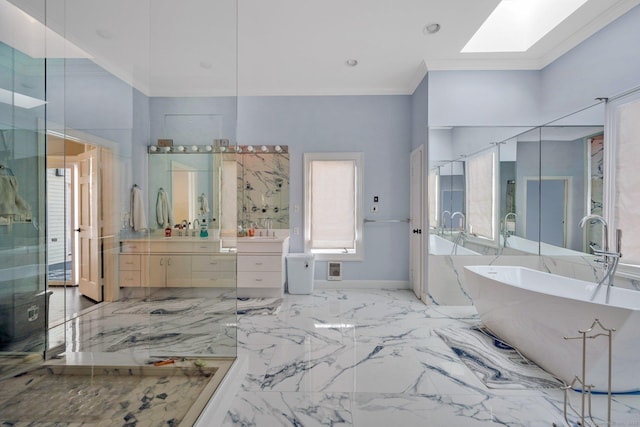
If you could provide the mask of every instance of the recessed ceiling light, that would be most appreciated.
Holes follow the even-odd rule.
[[[425,35],[430,34],[434,34],[438,32],[441,28],[440,24],[436,23],[432,23],[427,25],[423,28],[423,32]]]
[[[502,0],[460,52],[522,52],[526,51],[584,4],[588,0]]]
[[[354,59],[349,59],[347,60],[346,61],[346,65],[351,66],[349,67],[354,67],[358,65],[358,60]]]

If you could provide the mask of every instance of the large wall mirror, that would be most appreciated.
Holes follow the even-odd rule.
[[[519,127],[456,127],[430,129],[430,161],[429,188],[434,191],[430,196],[429,216],[431,233],[439,236],[430,240],[432,244],[431,254],[469,255],[473,254],[520,255],[582,255],[590,250],[590,244],[600,244],[600,233],[589,225],[586,229],[580,228],[580,220],[587,214],[600,214],[602,210],[602,160],[603,126],[548,125],[531,129]],[[448,245],[440,239],[449,240],[454,246]]]
[[[221,176],[222,155],[220,149],[210,146],[194,146],[173,147],[169,150],[165,147],[149,147],[149,210],[150,214],[149,223],[151,230],[163,229],[168,226],[174,227],[185,222],[191,230],[205,223],[209,229],[219,230],[221,222],[221,202],[223,182]]]

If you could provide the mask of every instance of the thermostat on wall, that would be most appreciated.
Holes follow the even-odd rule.
[[[342,263],[340,262],[328,262],[328,280],[333,281],[341,281],[342,279],[341,271],[342,269]]]

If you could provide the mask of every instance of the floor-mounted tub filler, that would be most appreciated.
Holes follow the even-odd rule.
[[[566,340],[565,337],[574,337],[591,326],[596,318],[608,328],[614,328],[612,347],[612,393],[640,391],[640,308],[640,292],[614,287],[610,289],[609,304],[605,303],[606,294],[605,289],[596,289],[597,284],[564,277],[521,267],[497,266],[466,266],[465,271],[467,287],[484,325],[505,341],[518,349],[523,355],[568,384],[581,374],[583,356],[581,340]],[[593,391],[608,392],[609,341],[605,339],[595,339],[587,344],[585,383],[594,385]]]

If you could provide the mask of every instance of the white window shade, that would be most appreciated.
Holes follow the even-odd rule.
[[[356,243],[356,183],[357,169],[356,162],[352,160],[315,160],[310,163],[310,193],[311,198],[310,209],[311,220],[310,241],[312,250],[317,249],[340,249],[354,250]]]
[[[495,227],[495,214],[496,210],[495,205],[496,201],[495,197],[496,161],[497,157],[495,148],[467,159],[466,164],[467,188],[467,203],[466,230],[474,235],[493,240],[496,238]]]
[[[640,145],[637,140],[640,133],[640,100],[622,105],[618,110],[617,131],[617,146],[615,176],[615,220],[616,228],[623,230],[622,246],[621,251],[623,255],[621,262],[628,264],[640,264],[640,229],[638,225],[640,221],[640,216],[638,207],[640,202],[640,177],[637,172],[638,164],[640,160]],[[610,242],[613,242],[614,231],[610,229]],[[615,246],[610,248],[615,250]]]

